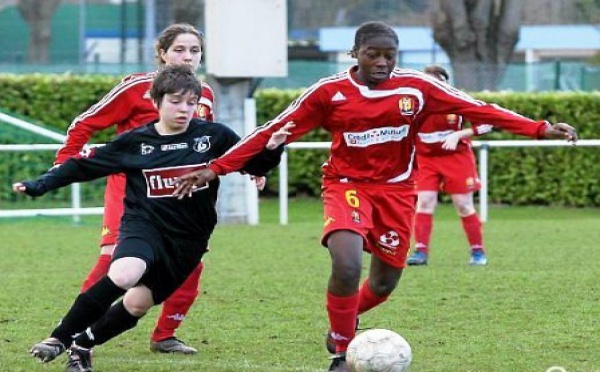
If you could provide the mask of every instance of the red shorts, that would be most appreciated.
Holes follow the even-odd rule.
[[[441,156],[417,156],[418,168],[417,191],[443,191],[449,194],[465,194],[479,190],[481,185],[477,172],[475,156],[472,151],[463,151],[451,155]]]
[[[121,218],[124,212],[124,208],[123,201],[125,193],[126,177],[122,173],[108,176],[104,199],[104,210],[103,223],[101,237],[101,246],[108,245],[112,245],[116,244]]]
[[[392,267],[401,268],[406,267],[406,258],[409,250],[412,225],[415,212],[416,195],[415,188],[411,185],[373,185],[361,183],[331,183],[324,186],[322,196],[324,204],[324,229],[321,242],[326,247],[328,236],[335,231],[344,230],[352,231],[362,236],[364,240],[364,250],[376,256]]]

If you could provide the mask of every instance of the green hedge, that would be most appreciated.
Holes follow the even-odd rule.
[[[489,160],[489,200],[494,203],[581,206],[600,206],[600,150],[594,147],[539,148],[496,148],[491,150]],[[0,109],[38,120],[60,132],[64,133],[73,118],[96,102],[118,82],[117,78],[106,76],[64,75],[0,75]],[[576,126],[582,139],[600,139],[600,93],[474,93],[476,98],[489,102],[493,102],[532,118],[564,121]],[[319,196],[320,192],[320,166],[328,158],[327,150],[291,150],[289,154],[289,164],[290,194],[295,195]],[[282,90],[266,89],[256,92],[258,122],[263,123],[277,115],[300,94],[300,90]],[[11,158],[0,165],[1,174],[8,174],[12,180],[25,176],[30,177],[31,169],[19,164],[35,162],[41,170],[52,163],[52,155],[30,153]],[[301,141],[330,141],[330,135],[321,129],[306,135]],[[272,193],[277,191],[277,171],[269,179],[268,190]],[[504,133],[494,133],[482,139],[505,139],[518,137]],[[104,142],[115,134],[109,131],[94,138],[95,143]],[[13,196],[0,194],[0,200],[12,200]],[[9,192],[3,185],[2,193]],[[0,135],[0,141],[9,142]]]

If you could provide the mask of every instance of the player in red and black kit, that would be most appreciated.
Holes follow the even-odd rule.
[[[414,229],[415,251],[407,260],[407,265],[426,265],[428,261],[429,245],[433,224],[433,216],[438,199],[438,192],[441,190],[451,195],[452,201],[460,218],[471,249],[470,264],[476,266],[487,265],[487,257],[483,243],[482,225],[473,203],[473,193],[481,188],[481,184],[477,173],[476,160],[468,137],[489,133],[492,129],[492,125],[472,123],[471,128],[463,128],[463,117],[455,114],[429,115],[419,127],[416,139],[416,149],[418,168],[417,188],[418,194]],[[441,66],[434,65],[425,67],[424,72],[444,82],[449,80],[449,73]]]
[[[126,191],[118,241],[108,273],[78,296],[69,311],[47,339],[34,345],[30,354],[44,362],[51,361],[69,348],[68,372],[92,372],[90,348],[105,342],[134,327],[138,321],[153,305],[162,303],[182,284],[197,267],[208,246],[208,242],[217,221],[216,206],[219,181],[215,180],[190,191],[190,198],[183,201],[173,197],[176,176],[204,167],[207,163],[221,155],[239,141],[239,136],[225,125],[203,121],[192,117],[201,98],[201,85],[194,73],[185,65],[172,65],[160,70],[149,92],[161,115],[158,120],[124,133],[104,146],[70,159],[36,180],[15,183],[12,190],[32,196],[37,196],[72,183],[90,180],[112,174],[123,173],[126,179]],[[273,138],[258,155],[243,166],[244,172],[261,176],[278,164],[282,153],[284,136],[279,141],[276,133]]]
[[[321,242],[329,251],[332,261],[326,300],[329,319],[328,346],[335,346],[330,371],[348,371],[345,354],[349,341],[354,338],[357,316],[384,302],[395,288],[405,267],[415,211],[416,136],[423,118],[431,114],[462,114],[476,121],[486,122],[515,133],[537,138],[564,138],[575,140],[577,135],[572,127],[563,123],[552,125],[545,121],[537,122],[496,106],[479,101],[447,84],[418,71],[395,68],[398,51],[398,37],[391,27],[381,22],[368,22],[358,28],[351,54],[359,63],[345,71],[323,79],[309,88],[279,115],[244,138],[223,156],[211,163],[208,168],[180,177],[175,194],[182,199],[193,186],[237,170],[264,147],[272,134],[290,123],[294,124],[286,143],[291,142],[319,126],[332,134],[332,142],[329,158],[322,167],[323,175],[324,229]],[[369,276],[360,287],[363,249],[371,254]]]
[[[158,119],[158,112],[149,95],[149,89],[157,71],[127,76],[97,103],[76,118],[69,127],[64,145],[56,154],[55,164],[61,164],[78,153],[96,132],[115,126],[119,134]],[[180,289],[173,294],[164,304],[151,338],[150,347],[152,351],[194,354],[198,351],[175,337],[175,331],[182,322],[199,293],[199,281],[203,266],[201,262]],[[84,291],[105,275],[109,267],[118,234],[120,221],[123,211],[123,201],[125,190],[125,175],[115,174],[108,177],[104,203],[104,216],[101,241],[101,250],[98,260],[83,283],[81,290]],[[202,55],[203,37],[193,26],[186,24],[173,24],[165,29],[158,37],[156,45],[157,60],[160,67],[175,64],[189,65],[194,71],[198,69]],[[213,105],[214,97],[212,89],[206,84],[202,83],[203,89],[196,116],[203,120],[214,121]]]

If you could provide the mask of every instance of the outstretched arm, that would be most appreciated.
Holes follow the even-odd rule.
[[[270,169],[276,166],[279,162],[281,154],[283,150],[283,145],[291,133],[290,130],[296,126],[293,122],[289,122],[272,134],[265,147],[266,151],[264,151],[247,163],[244,169],[248,173],[261,176],[265,169]],[[173,195],[181,199],[186,195],[191,195],[192,190],[197,187],[213,180],[217,177],[217,173],[213,170],[209,167],[178,177],[176,181],[177,186]]]
[[[34,197],[41,196],[49,191],[63,187],[73,183],[87,181],[99,178],[114,173],[122,172],[121,161],[124,155],[116,150],[118,148],[117,141],[114,141],[101,148],[94,148],[76,157],[70,158],[61,165],[53,167],[43,175],[37,179],[32,181],[22,181],[14,183],[12,187],[14,192],[21,193]]]

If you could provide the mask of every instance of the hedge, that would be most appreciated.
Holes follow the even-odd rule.
[[[600,149],[593,147],[574,147],[558,148],[492,148],[489,159],[489,200],[493,203],[528,205],[558,205],[582,207],[587,206],[600,206]],[[105,76],[63,74],[65,75],[0,75],[0,109],[38,120],[46,125],[64,133],[73,118],[96,102],[118,82],[117,78]],[[581,139],[600,139],[600,94],[579,92],[551,92],[547,93],[474,93],[473,96],[487,102],[493,102],[532,118],[568,122],[577,128]],[[329,154],[323,150],[291,150],[289,156],[290,195],[316,196],[320,195],[320,167]],[[259,123],[263,123],[277,115],[300,94],[301,90],[286,90],[264,89],[255,94]],[[0,164],[0,170],[15,180],[32,172],[30,168],[21,166],[22,163],[35,163],[42,170],[52,163],[52,155],[23,153]],[[330,135],[321,129],[305,135],[301,141],[330,141]],[[504,133],[493,133],[482,139],[511,139],[519,137]],[[277,191],[277,171],[269,178],[268,189],[272,194]],[[107,141],[115,132],[101,133],[93,141],[98,143]],[[0,200],[12,200],[14,196],[0,195]],[[10,141],[0,136],[0,141],[6,142]],[[97,194],[89,196],[101,200]],[[100,188],[92,193],[102,192]]]

